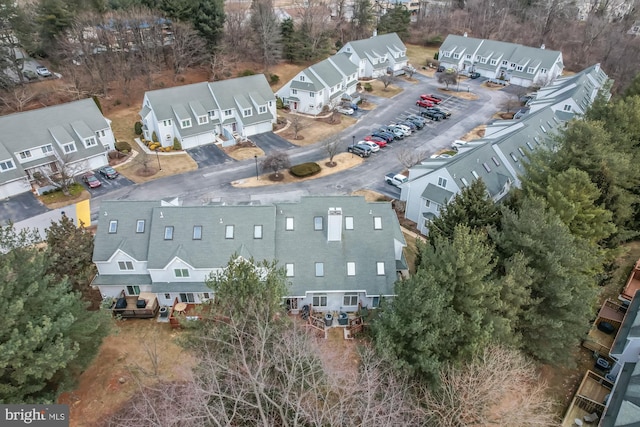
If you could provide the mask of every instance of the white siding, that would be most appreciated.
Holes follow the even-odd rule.
[[[0,200],[19,194],[26,192],[31,190],[31,186],[28,181],[26,177],[25,177],[18,180],[9,182],[4,184],[0,185]]]

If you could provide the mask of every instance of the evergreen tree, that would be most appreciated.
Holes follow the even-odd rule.
[[[75,11],[69,8],[69,4],[62,0],[41,0],[37,9],[37,16],[36,20],[39,25],[40,45],[40,52],[45,55],[52,50],[57,37],[72,25],[75,15]]]
[[[355,0],[353,7],[353,18],[351,21],[351,37],[353,40],[357,40],[369,37],[371,34],[371,29],[374,23],[375,17],[373,13],[372,5],[370,0]]]
[[[224,31],[225,16],[224,9],[224,4],[223,0],[197,0],[194,5],[191,14],[190,20],[196,30],[206,42],[209,49],[213,50],[218,44]]]
[[[272,0],[253,0],[251,8],[251,26],[254,32],[255,44],[259,57],[261,58],[266,71],[268,71],[269,66],[275,64],[280,58],[281,54],[280,31],[277,19],[274,12]]]
[[[570,230],[553,211],[549,210],[543,199],[524,197],[517,213],[503,208],[501,230],[493,236],[503,259],[513,262],[515,256],[524,256],[531,281],[531,302],[526,306],[517,326],[518,332],[522,334],[524,348],[528,353],[545,362],[567,361],[571,354],[565,350],[577,344],[588,329],[597,291],[594,272],[601,270],[596,249],[581,239],[572,235]]]
[[[378,34],[396,33],[402,40],[408,38],[411,19],[411,14],[404,4],[400,3],[396,3],[393,8],[387,11],[387,13],[381,16],[378,23]]]
[[[295,62],[298,58],[298,53],[296,35],[293,19],[287,17],[280,25],[280,30],[282,45],[282,57],[286,60],[291,62]]]
[[[108,333],[108,319],[104,313],[86,311],[78,293],[72,292],[66,280],[57,280],[48,272],[51,262],[48,253],[32,245],[36,238],[23,233],[16,233],[10,225],[0,229],[4,251],[0,255],[0,273],[3,278],[0,288],[0,310],[4,315],[0,330],[0,403],[53,402],[57,394],[70,386],[75,378],[95,356],[102,339]]]

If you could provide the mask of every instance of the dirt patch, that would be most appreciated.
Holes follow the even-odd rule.
[[[506,120],[513,119],[513,118],[515,114],[514,112],[508,112],[510,113],[504,112],[498,112],[492,116],[492,118],[497,119],[501,119]]]
[[[381,97],[391,98],[400,93],[404,91],[402,88],[393,84],[393,83],[388,86],[385,91],[384,84],[380,81],[375,79],[373,80],[364,80],[360,81],[364,89],[366,84],[370,84],[373,90],[369,92],[365,92],[365,94],[369,94]]]
[[[484,137],[486,129],[486,125],[482,124],[484,125],[480,125],[468,132],[460,138],[458,139],[465,141],[470,141]]]
[[[378,193],[374,191],[362,189],[361,190],[357,190],[352,193],[352,195],[357,196],[363,196],[367,202],[386,201],[392,200],[388,197],[380,193]]]
[[[500,90],[506,87],[506,85],[502,85],[489,82],[485,82],[481,85],[485,88],[492,90]]]
[[[132,181],[136,183],[141,183],[168,176],[180,174],[197,169],[197,163],[186,153],[165,155],[159,154],[152,155],[151,162],[155,166],[148,166],[149,169],[154,169],[156,173],[145,176],[146,173],[140,174],[141,165],[136,162],[135,158],[127,163],[117,167],[118,172]],[[159,167],[155,164],[159,162]]]
[[[107,415],[115,411],[138,390],[138,382],[148,386],[162,379],[171,381],[186,379],[195,361],[188,352],[176,344],[176,339],[180,332],[171,329],[168,324],[156,322],[154,318],[116,321],[112,334],[105,339],[94,362],[81,375],[76,389],[61,395],[57,402],[70,405],[70,426],[74,427],[93,426]],[[153,362],[157,362],[157,376],[154,372]]]
[[[246,188],[271,185],[284,184],[303,181],[320,178],[357,166],[365,161],[361,158],[350,153],[339,153],[332,159],[337,165],[331,168],[324,166],[329,160],[328,158],[317,162],[321,167],[321,171],[319,173],[309,177],[299,178],[292,175],[287,171],[282,172],[283,178],[280,182],[274,182],[269,179],[269,174],[260,175],[257,180],[255,177],[235,181],[230,184],[235,187]]]
[[[298,139],[293,140],[294,134],[291,124],[286,130],[279,133],[279,135],[295,145],[302,146],[310,145],[327,138],[338,133],[357,122],[355,118],[342,115],[338,124],[329,124],[323,119],[316,119],[311,116],[305,116],[297,115],[302,118],[302,127],[298,132]],[[282,111],[279,114],[291,122],[292,114]]]
[[[235,145],[227,147],[221,147],[222,150],[229,156],[236,160],[242,160],[251,159],[255,157],[260,157],[264,155],[264,151],[250,142],[242,142]]]
[[[459,91],[451,89],[442,88],[438,88],[437,90],[442,93],[446,95],[468,100],[476,100],[480,98],[475,93],[464,91]]]

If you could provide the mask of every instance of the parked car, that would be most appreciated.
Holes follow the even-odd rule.
[[[100,180],[98,180],[93,172],[87,172],[82,176],[82,180],[91,188],[96,188],[101,186],[101,184]]]
[[[476,72],[473,72],[469,74],[469,77],[472,79],[476,79],[480,77],[481,77],[480,73]]]
[[[349,145],[347,149],[348,152],[355,154],[363,158],[365,157],[369,157],[372,151],[370,147],[366,145],[357,144],[355,145]]]
[[[418,106],[424,108],[434,107],[435,105],[433,102],[422,99],[421,99],[416,102],[417,107]]]
[[[399,125],[408,126],[412,133],[418,130],[418,126],[416,124],[409,120],[403,120],[398,123]]]
[[[354,111],[358,111],[359,108],[357,104],[356,103],[352,103],[348,101],[342,101],[340,105],[341,106],[346,108],[350,108],[354,110]]]
[[[460,140],[456,140],[452,143],[451,147],[455,150],[457,151],[460,148],[464,147],[467,143],[467,141]]]
[[[52,73],[44,66],[37,66],[36,69],[36,73],[41,76],[44,77],[51,77],[52,75]]]
[[[347,115],[352,115],[354,114],[354,110],[353,109],[348,107],[339,106],[334,110],[337,111],[339,113]]]
[[[434,154],[429,157],[432,159],[444,159],[453,157],[449,154],[443,153],[441,154]]]
[[[22,73],[23,77],[30,81],[33,80],[37,80],[38,78],[38,76],[34,71],[30,70],[23,70]]]
[[[443,65],[439,65],[441,66],[438,66],[436,72],[443,72],[445,71],[445,67]]]
[[[363,140],[363,141],[358,142],[357,146],[358,145],[365,145],[371,148],[372,153],[376,153],[376,152],[380,151],[380,147],[377,143],[370,141]]]
[[[388,126],[381,128],[381,130],[391,134],[394,135],[394,139],[403,139],[405,136],[405,132],[400,129],[394,127]]]
[[[422,100],[431,102],[435,104],[438,104],[442,102],[442,98],[433,95],[429,95],[423,94],[424,95],[420,95],[420,97]]]
[[[407,117],[403,123],[412,123],[418,130],[423,129],[425,125],[425,121],[422,120],[418,121],[411,117]]]
[[[392,124],[388,127],[390,127],[394,129],[399,129],[403,132],[404,136],[409,136],[412,134],[412,130],[408,127],[404,125],[398,124]]]
[[[104,177],[110,179],[115,179],[119,174],[117,171],[110,166],[106,166],[102,168],[100,168],[98,172]]]
[[[370,141],[375,143],[381,148],[383,148],[387,146],[388,144],[386,140],[382,138],[369,135],[364,138],[365,141]]]
[[[444,115],[443,115],[432,110],[427,109],[427,110],[421,112],[421,115],[432,120],[437,121],[444,119]]]
[[[389,184],[399,187],[404,183],[408,181],[407,177],[401,174],[398,174],[390,173],[385,175],[385,181]]]
[[[407,116],[407,120],[408,119],[422,123],[424,125],[426,125],[427,122],[426,119],[421,116],[414,114],[410,114],[412,115]]]
[[[431,110],[437,113],[439,113],[443,115],[445,119],[451,116],[451,113],[443,110],[438,107],[432,107],[427,109],[427,110]]]
[[[383,139],[388,143],[390,143],[394,141],[394,135],[387,132],[377,131],[376,131],[371,134],[372,137],[375,137]]]

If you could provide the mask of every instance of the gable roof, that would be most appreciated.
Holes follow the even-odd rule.
[[[361,58],[378,58],[390,53],[398,53],[405,52],[405,55],[402,55],[396,60],[401,61],[406,59],[406,47],[400,38],[396,33],[390,33],[388,34],[378,35],[370,38],[352,41],[347,43],[356,54]]]

